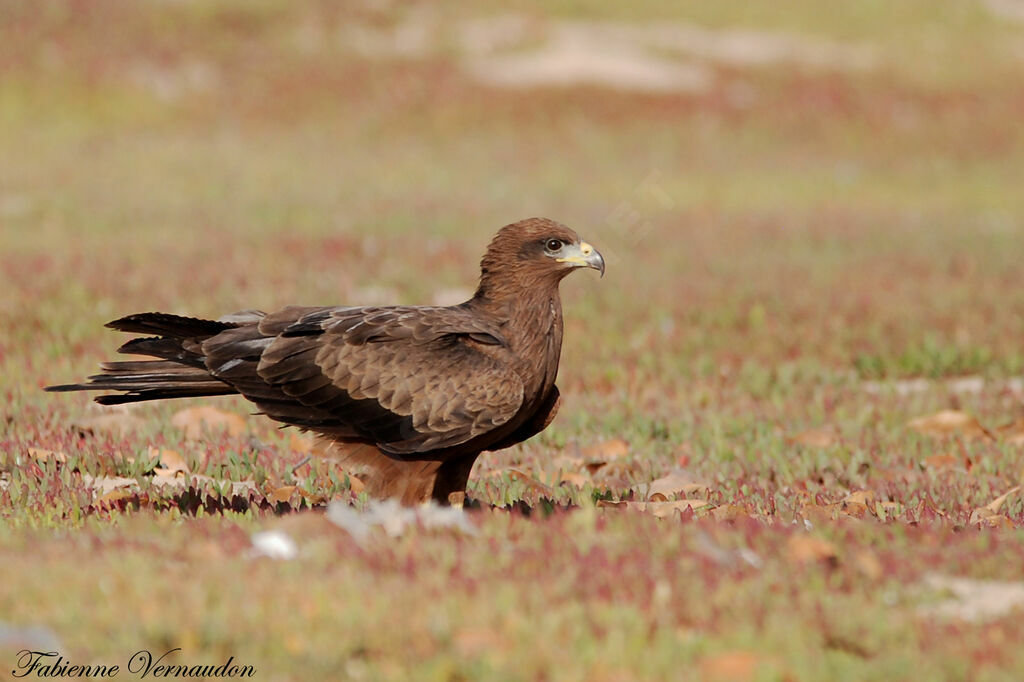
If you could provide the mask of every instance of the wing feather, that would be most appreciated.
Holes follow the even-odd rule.
[[[382,451],[394,455],[408,455],[458,445],[505,424],[516,415],[523,402],[523,383],[515,371],[491,355],[480,352],[472,343],[499,346],[506,345],[498,329],[468,312],[454,308],[347,308],[299,309],[271,314],[261,320],[260,331],[278,333],[259,358],[258,376],[288,396],[311,408],[320,417],[326,413],[338,425],[375,442]]]

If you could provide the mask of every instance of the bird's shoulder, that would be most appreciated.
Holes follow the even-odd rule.
[[[503,347],[508,347],[500,322],[465,305],[455,306],[355,306],[309,307],[290,306],[265,316],[259,322],[261,335],[288,338],[311,336],[325,336],[324,342],[339,343],[356,346],[375,343],[392,342],[427,343],[448,337],[463,337],[478,344]]]

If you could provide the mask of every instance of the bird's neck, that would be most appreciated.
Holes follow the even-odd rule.
[[[481,281],[475,295],[466,304],[486,314],[503,326],[510,325],[530,334],[545,333],[554,319],[561,320],[561,306],[558,287],[558,280],[524,282],[494,281],[485,277]]]
[[[525,365],[520,368],[524,378],[529,377],[526,394],[543,394],[553,383],[557,374],[563,332],[562,313],[557,280],[549,286],[505,287],[485,289],[482,284],[476,295],[467,304],[483,312],[499,325],[511,352]]]

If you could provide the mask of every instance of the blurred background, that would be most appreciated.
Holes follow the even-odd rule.
[[[568,323],[562,390],[592,397],[570,404],[568,427],[584,428],[590,419],[626,420],[633,408],[666,420],[679,413],[681,382],[709,389],[739,380],[747,394],[784,373],[836,382],[964,375],[1012,376],[1024,369],[1024,280],[1020,266],[1024,190],[1024,4],[1018,0],[873,0],[824,8],[817,2],[571,2],[431,3],[238,0],[113,0],[0,1],[0,353],[9,381],[31,387],[80,374],[111,347],[99,324],[127,312],[156,309],[204,316],[288,304],[453,303],[472,293],[482,250],[497,227],[524,217],[543,214],[571,225],[608,256],[608,277],[575,276],[563,284]]]
[[[305,0],[0,0],[0,557],[0,650],[25,637],[76,662],[122,663],[131,651],[183,648],[183,663],[253,663],[263,679],[474,680],[1017,679],[1024,666],[1024,632],[1011,608],[1022,603],[1024,385],[1024,0],[762,0],[417,2]],[[144,404],[130,412],[97,412],[86,394],[44,394],[43,385],[81,380],[124,340],[101,325],[128,313],[157,310],[205,317],[292,304],[449,304],[471,295],[484,247],[500,226],[537,214],[563,221],[604,253],[608,273],[576,273],[561,284],[567,328],[559,380],[564,405],[551,428],[523,445],[480,457],[467,491],[480,504],[471,538],[440,531],[354,541],[319,513],[329,497],[349,501],[359,490],[330,459],[309,459],[310,442],[259,417],[240,399]],[[253,531],[283,528],[300,548],[293,561],[254,560]],[[205,481],[181,494],[154,476],[172,457]],[[212,403],[230,428],[208,435],[177,411]],[[253,504],[226,494],[249,483]],[[582,508],[546,517],[555,504]]]

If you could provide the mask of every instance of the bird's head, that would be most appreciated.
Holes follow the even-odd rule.
[[[604,275],[605,265],[602,255],[590,244],[582,240],[573,230],[562,224],[546,218],[530,218],[503,227],[492,240],[481,262],[481,290],[485,289],[487,284],[513,284],[519,287],[532,287],[557,284],[564,276],[579,268],[594,268]]]

